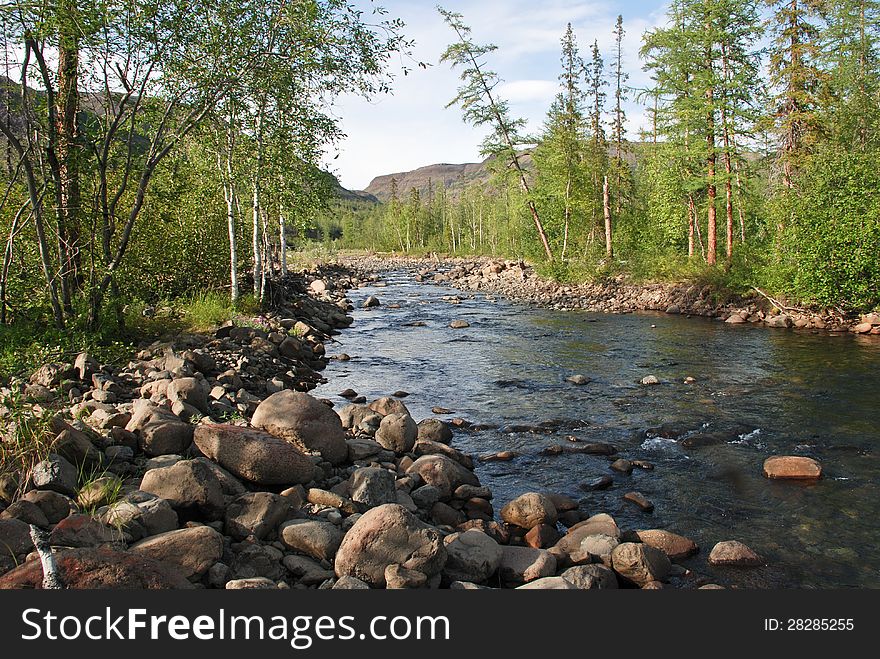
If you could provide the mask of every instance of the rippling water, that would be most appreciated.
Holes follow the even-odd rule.
[[[474,455],[509,450],[522,454],[515,462],[478,465],[481,481],[493,489],[496,506],[526,491],[556,491],[580,500],[585,513],[610,512],[623,528],[666,528],[693,538],[703,550],[688,566],[720,582],[759,587],[880,587],[880,459],[880,340],[848,336],[832,337],[722,324],[716,321],[650,314],[615,316],[532,308],[478,294],[471,299],[453,289],[414,283],[410,272],[389,273],[386,287],[354,290],[355,322],[327,352],[351,354],[352,362],[332,362],[325,374],[330,381],[315,393],[345,403],[335,393],[350,387],[371,399],[403,389],[412,395],[404,401],[417,420],[431,416],[434,405],[449,408],[458,417],[503,428],[473,433],[457,432],[453,445]],[[569,454],[553,457],[539,455],[543,448],[566,443],[566,436],[615,444],[624,458],[650,461],[657,469],[625,475],[613,474],[605,457]],[[763,461],[772,454],[808,455],[822,461],[827,478],[813,485],[767,481],[761,474]],[[757,570],[715,570],[704,560],[715,541],[741,540],[769,559],[770,567]],[[691,448],[644,432],[666,423],[687,431],[683,438],[711,433],[720,443]],[[615,486],[605,492],[585,493],[577,485],[606,473],[614,476]],[[631,489],[640,491],[657,506],[649,516],[620,498]],[[503,432],[504,426],[537,424],[554,420],[556,429],[550,433]],[[384,305],[376,310],[360,310],[360,302],[373,293]],[[584,374],[594,381],[580,388],[565,382],[570,375]],[[662,385],[646,388],[638,383],[646,375],[657,375]],[[470,329],[452,330],[447,324],[456,318],[470,322]],[[457,306],[442,299],[456,294],[466,298]]]

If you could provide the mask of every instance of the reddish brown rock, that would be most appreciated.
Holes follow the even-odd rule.
[[[744,544],[738,541],[724,541],[715,545],[710,554],[708,560],[710,565],[721,566],[744,567],[758,567],[765,564],[764,560],[755,552],[750,548]]]
[[[767,459],[764,463],[763,468],[764,476],[770,479],[787,480],[819,480],[822,475],[822,468],[819,462],[808,457],[788,456],[776,456]]]
[[[663,530],[643,530],[634,532],[641,542],[645,544],[661,550],[673,561],[687,558],[699,552],[699,547],[691,540],[685,537]]]
[[[183,573],[173,565],[164,564],[144,556],[102,548],[96,549],[74,549],[56,553],[56,561],[61,580],[67,589],[122,589],[126,590],[165,589],[187,589],[193,587]],[[36,558],[0,577],[0,589],[42,589],[43,572],[40,561]]]
[[[546,524],[541,524],[531,529],[524,537],[524,541],[528,546],[539,549],[545,549],[554,545],[560,538],[559,533],[554,526]]]

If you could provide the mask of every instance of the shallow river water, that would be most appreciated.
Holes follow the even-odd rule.
[[[474,423],[499,425],[500,429],[457,433],[452,445],[476,456],[510,449],[521,456],[511,463],[478,463],[478,476],[494,493],[496,507],[527,491],[556,491],[580,500],[584,513],[610,512],[624,529],[665,528],[694,539],[702,551],[686,565],[722,583],[751,587],[880,587],[880,340],[848,336],[830,337],[655,314],[613,315],[551,311],[476,294],[473,298],[449,288],[415,283],[410,272],[396,271],[386,275],[387,286],[352,290],[355,324],[328,347],[328,354],[349,353],[351,362],[333,361],[324,374],[330,381],[314,393],[344,403],[336,394],[349,387],[371,399],[403,389],[412,394],[404,401],[416,420],[433,416],[431,407],[441,406]],[[763,460],[774,454],[808,455],[822,461],[826,477],[816,484],[770,482],[761,475]],[[622,457],[650,461],[655,471],[635,470],[630,477],[611,472],[608,458],[579,454],[541,456],[542,449],[568,443],[566,437],[614,444]],[[756,570],[720,570],[707,567],[705,557],[715,542],[732,539],[743,541],[768,559],[769,567]],[[601,475],[613,475],[616,484],[608,491],[584,492],[578,485]],[[655,512],[647,515],[621,497],[635,489],[655,503]],[[648,431],[667,423],[686,433],[677,440],[658,437]],[[535,426],[552,421],[548,433],[511,432],[510,425]],[[709,434],[716,443],[685,448],[681,441]],[[361,309],[362,300],[374,293],[384,305],[372,310]],[[592,378],[592,383],[578,388],[565,380],[576,373]],[[638,382],[649,374],[660,378],[660,386],[644,387]],[[453,330],[447,325],[458,318],[471,324],[469,329]],[[464,300],[456,306],[442,299],[457,294]]]

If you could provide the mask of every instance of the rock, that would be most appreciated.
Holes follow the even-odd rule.
[[[660,383],[659,379],[656,376],[650,375],[643,378],[640,382],[643,386],[650,386],[659,385]]]
[[[571,563],[578,565],[596,562],[600,562],[606,565],[611,565],[611,557],[614,550],[620,543],[618,539],[612,536],[601,534],[584,536],[579,545],[569,554],[568,558]]]
[[[643,512],[650,513],[654,511],[654,504],[650,501],[642,494],[639,492],[629,492],[624,495],[623,499],[639,507]]]
[[[555,575],[557,563],[555,558],[549,551],[528,547],[502,546],[502,557],[499,569],[500,580],[507,586],[515,586]]]
[[[0,504],[9,504],[16,498],[20,485],[19,479],[17,475],[10,473],[6,473],[4,474],[0,474]]]
[[[78,471],[76,467],[62,457],[56,454],[49,454],[46,459],[36,464],[31,472],[31,479],[35,488],[39,490],[47,490],[71,497],[76,495],[77,489]]]
[[[605,476],[598,477],[579,485],[580,489],[587,491],[595,491],[608,489],[613,485],[614,481],[610,476],[605,475]]]
[[[172,531],[178,529],[179,517],[168,501],[145,492],[137,491],[130,494],[124,499],[110,506],[101,517],[101,521],[108,526],[122,530],[136,540]]]
[[[304,556],[296,555],[287,555],[282,560],[282,564],[291,574],[295,576],[300,583],[306,586],[318,585],[335,577],[335,573],[331,570],[323,568],[319,563],[312,559]]]
[[[115,503],[123,489],[123,482],[116,476],[107,476],[93,480],[82,488],[80,490],[77,497],[77,503],[81,509],[96,509],[103,506]]]
[[[470,485],[479,486],[480,484],[475,474],[454,461],[442,455],[428,455],[419,458],[407,469],[406,474],[418,474],[424,482],[437,488],[440,494],[441,499],[448,499],[460,485]]]
[[[381,306],[380,300],[376,296],[372,296],[367,297],[362,306],[366,309],[375,308]]]
[[[725,322],[731,325],[738,325],[747,324],[747,320],[743,316],[741,313],[735,312],[729,316]]]
[[[82,352],[75,358],[73,367],[79,380],[86,382],[90,382],[93,375],[100,370],[100,364],[86,352]]]
[[[375,416],[379,416],[379,423],[382,417],[373,410],[365,405],[351,403],[342,408],[338,413],[341,422],[344,429],[352,429],[360,427],[368,418]]]
[[[336,508],[350,514],[356,512],[356,506],[351,500],[332,492],[315,488],[311,488],[307,494],[307,501],[312,504],[320,506]]]
[[[463,581],[477,583],[484,583],[497,571],[501,563],[502,555],[502,550],[498,543],[482,531],[471,529],[462,533],[446,536],[445,543],[448,556],[443,572],[444,577],[449,581]]]
[[[748,567],[757,567],[762,566],[766,563],[759,555],[746,545],[738,541],[724,541],[715,545],[710,553],[708,560],[710,565],[719,566]]]
[[[370,510],[361,516],[346,535],[336,555],[335,568],[338,578],[347,575],[354,576],[374,587],[385,587],[385,570],[389,565],[398,564],[406,568],[419,571],[429,578],[439,573],[443,568],[447,559],[447,552],[437,531],[421,522],[413,515],[397,504],[387,504]]]
[[[54,452],[67,460],[75,466],[91,466],[100,464],[102,460],[101,455],[86,434],[65,424],[58,424],[63,428],[58,434],[52,447]]]
[[[792,319],[788,315],[782,314],[784,315],[772,316],[767,318],[765,322],[769,327],[776,328],[783,328],[787,329],[792,327],[793,323]]]
[[[386,469],[380,468],[362,468],[355,471],[351,476],[350,495],[353,501],[361,503],[370,508],[385,504],[397,502],[397,493],[394,475]]]
[[[225,533],[237,540],[243,540],[250,536],[263,540],[281,524],[286,519],[291,508],[290,502],[286,497],[266,492],[255,492],[242,495],[230,503],[226,510],[225,519]]]
[[[296,519],[284,523],[280,529],[279,536],[285,546],[320,560],[332,560],[343,541],[343,532],[336,526],[329,522],[306,519]]]
[[[482,456],[478,459],[482,462],[510,462],[518,457],[517,453],[510,451],[504,451],[493,454]]]
[[[552,501],[548,496],[538,493],[527,493],[518,497],[504,506],[501,511],[502,520],[515,526],[528,530],[543,524],[555,524],[558,514]]]
[[[561,577],[579,589],[587,590],[594,589],[618,589],[618,583],[614,571],[605,565],[593,564],[572,567],[562,573]]]
[[[29,525],[33,525],[46,529],[49,525],[49,521],[39,506],[29,501],[23,499],[13,503],[0,513],[0,519],[15,519]],[[0,553],[2,553],[3,543],[0,539]]]
[[[281,563],[282,553],[277,547],[245,542],[238,546],[230,572],[230,578],[235,579],[260,578],[267,578],[276,581],[286,574]]]
[[[442,455],[453,460],[472,472],[474,465],[471,457],[451,447],[441,443],[422,439],[418,439],[413,449],[413,453],[417,456],[430,455]]]
[[[699,547],[691,540],[685,537],[663,530],[643,530],[634,532],[640,542],[663,551],[672,561],[683,560],[699,552]]]
[[[326,292],[328,287],[325,281],[317,279],[310,283],[309,288],[311,291],[317,294],[321,294]]]
[[[200,425],[195,429],[194,442],[203,454],[246,481],[260,485],[281,485],[304,484],[313,480],[315,476],[314,463],[294,445],[284,440],[262,431],[230,425]]]
[[[453,435],[452,431],[446,423],[438,419],[425,419],[418,423],[418,430],[417,439],[448,445],[453,441]]]
[[[436,526],[441,526],[455,527],[467,521],[464,513],[442,502],[437,502],[432,507],[430,511],[431,520]]]
[[[30,536],[30,529],[28,523],[18,519],[12,519],[0,518],[0,553],[14,556],[27,554],[34,549],[33,541]]]
[[[277,584],[270,579],[263,577],[255,577],[251,578],[230,580],[225,587],[226,590],[273,590],[278,588]]]
[[[427,576],[419,571],[408,569],[398,564],[394,564],[386,567],[384,575],[387,589],[391,590],[414,589],[419,589],[425,587],[427,583]]]
[[[236,497],[240,496],[248,491],[240,480],[230,472],[224,469],[214,461],[204,457],[200,457],[195,459],[195,461],[202,463],[211,471],[218,480],[224,495],[230,497]]]
[[[577,386],[584,386],[588,384],[593,380],[583,375],[575,375],[570,377],[566,378],[566,381]]]
[[[430,485],[425,485],[416,489],[411,492],[411,498],[418,507],[425,510],[429,510],[440,500],[440,492],[438,488]]]
[[[558,513],[562,513],[571,511],[575,511],[579,509],[579,504],[568,496],[549,492],[545,495],[552,501],[554,507]]]
[[[554,545],[559,541],[560,535],[555,526],[556,525],[541,524],[532,528],[523,538],[527,545],[534,548],[545,549]]]
[[[385,448],[399,454],[410,452],[413,448],[418,434],[418,428],[414,420],[407,414],[392,413],[384,417],[375,436],[376,441]]]
[[[401,400],[391,397],[384,397],[376,400],[369,404],[369,409],[382,416],[387,416],[393,414],[399,414],[411,416],[409,411],[405,405]]]
[[[73,514],[58,523],[51,532],[49,541],[52,546],[74,547],[76,548],[95,547],[106,544],[119,543],[123,541],[123,536],[120,530],[107,526],[91,516],[82,514]]]
[[[610,468],[615,471],[628,475],[632,473],[634,466],[632,462],[628,460],[624,459],[618,459],[610,465]]]
[[[223,554],[223,536],[215,530],[207,526],[197,526],[168,532],[151,537],[136,543],[130,548],[130,552],[148,557],[165,564],[174,564],[190,579],[199,579],[215,563],[219,561]]]
[[[452,329],[466,329],[470,327],[470,325],[468,322],[461,320],[454,320],[448,325]]]
[[[61,384],[64,380],[71,379],[75,374],[74,370],[67,364],[52,363],[43,365],[31,375],[30,380],[31,384],[50,389],[54,388]]]
[[[620,538],[620,531],[615,521],[610,515],[603,513],[599,513],[572,527],[568,530],[568,536],[577,533],[584,537],[588,535],[602,534],[609,535],[616,538]]]
[[[344,462],[348,456],[348,447],[345,441],[345,434],[339,417],[333,410],[316,399],[304,393],[287,390],[272,395],[258,406],[252,418],[252,425],[298,446],[306,451],[318,451],[324,459],[334,465]]]
[[[541,590],[572,590],[577,589],[577,587],[561,577],[546,577],[524,584],[516,589]]]
[[[167,500],[183,522],[194,519],[212,521],[221,519],[224,511],[224,502],[222,490],[219,480],[205,465],[197,461],[181,461],[171,466],[147,471],[143,478],[139,489]]]
[[[184,453],[192,443],[194,426],[182,421],[167,409],[162,408],[146,400],[140,399],[134,404],[132,418],[124,429],[137,435],[140,449],[150,457],[166,455],[178,455]]]
[[[356,577],[345,575],[343,577],[339,578],[333,586],[332,589],[341,590],[369,590],[370,586]]]
[[[103,548],[93,549],[76,549],[58,552],[55,556],[60,578],[65,588],[94,590],[103,589],[137,590],[158,589],[187,589],[193,587],[184,574],[174,565],[161,563],[142,555]],[[0,589],[42,589],[43,573],[39,559],[33,559],[0,577]]]
[[[785,456],[776,456],[767,459],[763,466],[763,473],[766,478],[784,480],[820,480],[823,471],[821,464],[817,461],[807,457]]]
[[[636,585],[641,586],[653,581],[663,581],[668,575],[671,569],[670,559],[661,551],[647,545],[634,543],[624,543],[617,546],[612,553],[613,568],[615,572],[628,581]]]
[[[208,399],[209,390],[207,384],[204,380],[192,377],[186,377],[173,380],[168,386],[167,393],[168,398],[173,403],[179,401],[188,405],[205,414],[209,414]]]
[[[666,308],[665,313],[671,315],[678,315],[682,313],[681,306],[674,304]]]
[[[874,326],[870,323],[862,323],[852,327],[851,331],[856,334],[868,334],[872,331]]]

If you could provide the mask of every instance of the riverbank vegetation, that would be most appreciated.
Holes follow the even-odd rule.
[[[490,129],[483,153],[495,157],[493,183],[463,186],[453,195],[439,185],[427,191],[392,189],[391,199],[381,207],[340,209],[328,219],[324,232],[342,246],[380,250],[479,253],[530,258],[545,273],[568,281],[627,273],[638,280],[694,278],[744,291],[758,285],[796,304],[867,310],[880,303],[880,83],[880,3],[867,0],[837,0],[821,3],[768,2],[764,8],[743,0],[677,0],[670,5],[666,25],[643,35],[640,62],[652,75],[649,89],[629,88],[623,48],[624,20],[617,21],[613,52],[601,53],[592,34],[583,50],[570,25],[563,37],[559,94],[549,110],[542,135],[529,138],[498,93],[498,78],[489,68],[494,47],[474,43],[461,15],[442,12],[455,40],[444,58],[462,73],[463,86],[454,102],[462,107],[466,122]],[[640,135],[626,134],[626,100],[640,100],[647,107],[651,125]]]
[[[463,74],[459,93],[449,90],[467,122],[487,129],[484,152],[493,158],[491,184],[421,190],[394,189],[388,202],[376,205],[348,195],[319,166],[326,148],[343,137],[331,102],[344,93],[370,97],[390,91],[392,69],[406,71],[409,47],[403,24],[377,7],[370,14],[343,0],[239,0],[217,4],[157,0],[10,2],[0,7],[4,59],[0,73],[0,240],[4,241],[0,281],[0,375],[85,347],[113,352],[143,334],[191,329],[259,310],[270,276],[286,272],[289,246],[326,242],[332,248],[495,255],[530,259],[541,272],[567,282],[626,275],[635,280],[691,279],[743,291],[755,286],[791,303],[867,310],[880,302],[880,54],[880,3],[869,0],[835,0],[824,3],[769,2],[761,11],[745,0],[675,0],[664,26],[643,35],[640,62],[653,76],[649,90],[629,87],[624,18],[617,21],[612,52],[601,52],[595,36],[563,32],[559,91],[539,136],[528,136],[502,97],[491,63],[495,47],[475,43],[463,17],[443,11],[452,43],[442,60]],[[627,133],[626,107],[634,100],[647,106],[652,124],[641,135]]]

